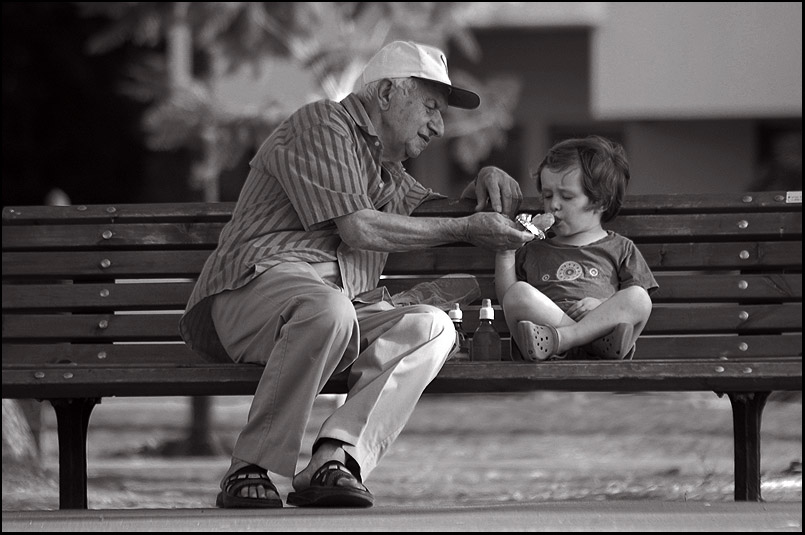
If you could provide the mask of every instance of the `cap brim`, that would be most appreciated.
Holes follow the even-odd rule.
[[[475,109],[479,107],[480,103],[480,97],[474,92],[452,86],[452,90],[448,97],[448,105],[454,107],[466,109]]]
[[[418,76],[414,76],[414,78],[420,78],[449,88],[450,92],[448,96],[448,106],[466,109],[475,109],[479,107],[480,103],[480,96],[477,94],[471,91],[453,86],[440,81]]]

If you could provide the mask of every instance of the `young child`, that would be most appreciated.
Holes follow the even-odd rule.
[[[499,252],[496,258],[496,290],[514,340],[526,360],[567,359],[629,359],[633,356],[635,343],[646,324],[653,307],[649,294],[659,287],[642,255],[631,240],[614,232],[602,229],[602,224],[614,218],[621,208],[630,176],[624,149],[618,144],[597,136],[585,138],[565,140],[554,146],[540,164],[534,176],[538,192],[542,195],[545,213],[554,214],[553,237],[543,240],[533,240],[517,251]]]

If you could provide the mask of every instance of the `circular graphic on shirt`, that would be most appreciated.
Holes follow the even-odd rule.
[[[545,282],[549,281],[550,280],[550,276],[548,274],[544,274],[542,277],[542,281]]]
[[[590,276],[593,277],[597,277],[598,273],[598,272],[597,268],[591,268],[589,271]]]
[[[563,281],[572,281],[582,276],[583,272],[582,267],[576,262],[572,261],[568,261],[561,264],[557,271],[557,279]]]

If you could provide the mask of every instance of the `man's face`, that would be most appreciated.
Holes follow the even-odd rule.
[[[441,137],[444,133],[443,112],[447,107],[448,88],[440,85],[422,80],[416,80],[416,87],[405,92],[400,87],[395,87],[391,95],[388,111],[382,115],[383,127],[384,159],[388,161],[403,161],[409,158],[415,158],[426,148],[433,137]]]

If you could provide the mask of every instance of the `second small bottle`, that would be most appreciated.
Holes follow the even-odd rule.
[[[494,314],[490,299],[483,299],[479,314],[479,324],[473,335],[470,354],[472,361],[501,361],[501,340],[500,336],[495,329],[493,324]]]

